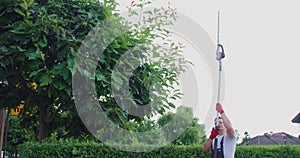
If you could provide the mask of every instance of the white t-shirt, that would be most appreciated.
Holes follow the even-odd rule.
[[[234,158],[234,155],[236,147],[236,137],[232,138],[231,138],[226,134],[222,135],[219,135],[215,138],[218,138],[218,143],[217,148],[221,148],[221,141],[224,136],[223,143],[223,148],[224,158]],[[214,143],[215,139],[213,139],[212,144],[212,149],[214,149]]]

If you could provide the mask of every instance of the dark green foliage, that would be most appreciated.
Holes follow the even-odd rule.
[[[0,106],[9,108],[17,106],[20,102],[24,101],[25,105],[22,114],[21,122],[24,128],[30,127],[34,129],[36,135],[40,134],[40,141],[59,129],[63,129],[65,133],[64,137],[79,136],[84,133],[88,133],[78,116],[72,97],[72,75],[74,64],[74,59],[81,44],[93,27],[100,23],[105,19],[113,17],[114,6],[107,4],[105,6],[96,0],[54,0],[44,1],[22,0],[17,0],[13,1],[0,1],[0,8],[1,36],[0,47],[0,81],[8,81],[8,85],[5,85],[1,82],[0,95]],[[136,40],[128,32],[120,36],[111,43],[100,58],[96,73],[96,80],[98,96],[111,96],[110,81],[113,68],[120,56],[130,48],[133,47]],[[125,122],[124,111],[120,110],[113,99],[108,98],[101,104],[108,105],[104,110],[109,111],[109,116],[117,122]],[[122,25],[122,20],[117,18],[114,20],[116,25]],[[110,32],[115,32],[119,31],[112,27]],[[35,82],[37,86],[32,86]]]
[[[7,119],[9,119],[8,126],[8,132],[6,146],[6,151],[8,156],[10,152],[11,153],[14,153],[17,147],[17,145],[25,143],[27,141],[32,140],[32,137],[34,137],[33,132],[34,131],[28,131],[27,129],[23,128],[19,128],[20,126],[19,118],[15,116],[12,116]]]

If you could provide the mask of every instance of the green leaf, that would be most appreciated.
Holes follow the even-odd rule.
[[[75,72],[74,71],[74,67],[73,69],[74,65],[74,59],[70,58],[68,59],[67,60],[67,68],[71,73],[73,76]]]
[[[31,72],[29,76],[30,78],[34,76],[35,76],[42,71],[47,70],[44,68],[42,69],[41,69]]]
[[[65,80],[69,79],[70,75],[70,74],[68,70],[64,70],[62,73],[63,79]]]
[[[28,4],[31,5],[33,4],[35,0],[28,0]]]
[[[16,30],[10,30],[10,32],[15,34],[22,35],[27,35],[29,33],[27,32]]]
[[[165,112],[166,111],[162,108],[157,111],[160,115],[163,115]]]
[[[24,17],[26,17],[25,13],[22,12],[19,8],[15,8],[14,11],[20,15]]]
[[[169,106],[173,108],[176,108],[176,105],[170,102],[169,101]]]
[[[65,71],[66,71],[65,66],[66,68],[66,62],[61,62],[63,63],[60,63],[54,66],[54,67],[51,71],[52,74],[56,75],[60,74]]]
[[[39,46],[43,48],[47,46],[48,45],[48,41],[46,37],[43,35],[43,39],[39,41]]]
[[[68,95],[69,96],[73,95],[70,93],[72,93],[71,88],[65,88],[64,90]]]
[[[131,11],[130,14],[130,16],[136,15],[136,16],[140,15],[135,11]]]
[[[53,84],[53,86],[59,90],[61,90],[65,88],[67,86],[61,81],[55,81]]]
[[[40,87],[45,86],[51,83],[52,82],[52,78],[48,75],[44,74],[41,79],[40,82],[39,86],[42,86]]]
[[[106,79],[104,75],[99,71],[96,71],[95,76],[98,81],[106,81]]]
[[[41,48],[37,48],[36,53],[39,58],[42,59],[43,62],[45,59],[44,57],[46,55],[39,49]]]
[[[25,49],[24,49],[19,46],[17,46],[17,49],[21,52],[25,52],[27,50]]]
[[[28,56],[29,60],[35,60],[39,58],[39,54],[38,54],[35,52],[30,52],[29,54],[28,52]]]
[[[153,14],[151,10],[146,10],[148,11],[144,11],[144,14],[148,14],[152,16]]]
[[[23,0],[23,4],[22,2],[20,5],[24,10],[28,10],[28,4],[26,0]]]

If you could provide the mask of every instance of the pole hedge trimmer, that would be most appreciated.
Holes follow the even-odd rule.
[[[218,18],[217,35],[217,46],[216,55],[216,59],[219,63],[219,73],[218,88],[217,103],[220,103],[221,84],[222,66],[222,59],[225,58],[225,54],[224,49],[222,45],[221,43],[220,45],[220,13],[218,10]],[[218,140],[216,137],[214,143],[214,148],[213,153],[214,151],[214,157],[217,158],[217,146]],[[215,123],[215,127],[218,131],[220,130],[218,125],[219,119],[219,114],[217,110],[216,115]]]

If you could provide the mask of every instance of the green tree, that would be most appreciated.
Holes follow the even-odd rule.
[[[0,104],[3,108],[6,106],[10,108],[18,105],[23,101],[25,102],[22,125],[37,129],[40,141],[59,128],[59,127],[64,126],[68,132],[79,135],[82,132],[87,132],[77,115],[76,109],[73,102],[71,90],[72,76],[71,72],[74,62],[74,57],[82,41],[91,29],[93,27],[104,19],[112,15],[112,8],[106,7],[97,1],[91,0],[84,1],[76,0],[52,0],[46,1],[40,0],[36,1],[32,0],[17,0],[13,1],[1,1],[0,9],[1,15],[0,19],[1,23],[0,60],[1,70],[0,80],[7,84],[2,84]],[[123,47],[131,46],[130,39],[124,37]],[[123,51],[120,47],[116,54]],[[109,59],[107,63],[112,62]]]
[[[177,90],[173,96],[170,92],[180,72],[184,71],[184,60],[178,63],[174,62],[177,58],[182,58],[180,48],[173,43],[169,43],[169,49],[164,49],[151,43],[157,38],[165,39],[169,36],[163,28],[163,25],[167,25],[172,20],[161,20],[166,16],[170,18],[174,17],[173,11],[167,12],[157,9],[153,11],[158,22],[147,27],[143,27],[133,24],[125,26],[125,22],[118,14],[114,13],[116,4],[113,0],[105,0],[103,5],[96,0],[13,0],[0,1],[0,79],[1,83],[0,94],[0,106],[12,108],[24,102],[21,121],[23,126],[33,128],[40,141],[59,129],[63,129],[67,136],[76,136],[88,132],[78,116],[74,103],[74,97],[72,93],[72,77],[78,73],[84,76],[92,77],[83,69],[81,64],[89,64],[89,59],[78,51],[84,40],[92,29],[106,19],[113,19],[113,26],[122,26],[131,28],[111,42],[99,59],[93,80],[95,80],[97,95],[95,101],[99,102],[106,114],[113,122],[118,124],[122,127],[126,127],[131,120],[143,122],[144,117],[137,117],[128,113],[117,104],[112,92],[111,83],[114,82],[121,87],[125,81],[123,76],[113,72],[118,60],[127,50],[132,49],[138,52],[145,52],[146,59],[153,59],[156,55],[156,62],[148,62],[140,63],[142,69],[137,69],[130,81],[130,90],[127,95],[134,95],[133,99],[129,99],[132,103],[145,104],[152,100],[150,111],[146,112],[145,116],[150,117],[156,112],[163,114],[168,109],[176,106],[169,100],[179,98],[180,94]],[[116,35],[121,31],[116,27],[102,29],[110,29],[111,36]],[[83,63],[75,63],[75,57],[82,55]],[[81,88],[84,90],[90,88],[83,83]],[[166,55],[161,56],[158,52],[162,52]],[[133,60],[140,60],[135,55]],[[146,49],[139,45],[147,45]],[[145,87],[143,92],[140,86]],[[148,92],[152,92],[151,98]],[[135,5],[141,7],[144,5]]]
[[[27,141],[32,140],[32,139],[34,136],[34,134],[32,130],[29,130],[24,128],[20,128],[20,121],[18,117],[16,116],[12,116],[14,117],[9,117],[8,128],[9,131],[7,136],[6,149],[8,153],[12,154],[14,153],[17,147],[17,145],[24,143]],[[8,155],[10,154],[6,154]]]
[[[205,140],[206,136],[205,137],[205,132],[204,125],[198,123],[198,119],[193,117],[192,108],[181,106],[177,109],[176,113],[168,112],[170,113],[166,114],[159,118],[157,122],[160,127],[166,126],[172,119],[176,119],[173,124],[167,126],[169,130],[165,133],[165,137],[173,137],[171,136],[179,132],[178,138],[173,141],[172,143],[174,144],[181,145],[202,144]],[[186,127],[185,124],[188,124],[187,128],[183,128],[181,127]],[[175,116],[178,115],[177,117]]]

